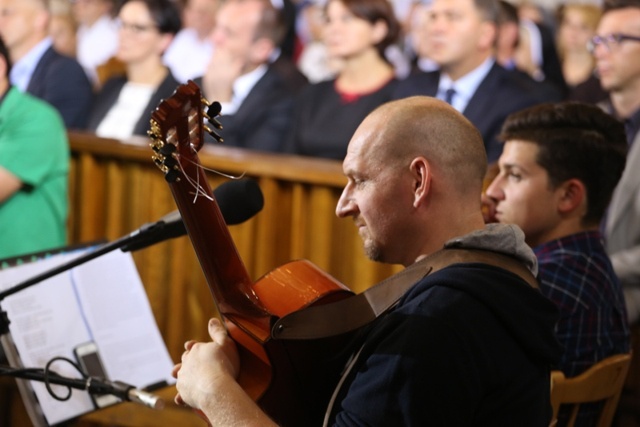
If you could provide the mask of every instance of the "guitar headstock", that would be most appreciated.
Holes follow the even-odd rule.
[[[180,85],[169,98],[163,100],[153,112],[150,123],[151,127],[147,133],[152,138],[151,146],[155,153],[153,157],[154,162],[165,175],[166,181],[173,182],[179,180],[182,173],[181,161],[184,159],[191,162],[195,161],[196,154],[204,144],[204,130],[212,135],[218,142],[222,142],[222,137],[203,123],[205,118],[217,129],[222,129],[221,124],[214,119],[221,111],[220,103],[216,102],[210,103],[202,97],[201,90],[192,80],[187,83]]]

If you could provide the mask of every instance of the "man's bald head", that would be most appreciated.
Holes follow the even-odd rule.
[[[416,96],[384,104],[373,112],[365,121],[377,124],[378,133],[371,141],[371,149],[375,152],[378,159],[383,162],[406,162],[417,156],[424,156],[434,168],[451,182],[463,193],[469,191],[477,195],[481,193],[481,188],[487,166],[486,154],[482,138],[478,130],[461,114],[445,102],[430,97]]]

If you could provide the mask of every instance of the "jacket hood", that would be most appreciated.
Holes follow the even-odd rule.
[[[462,265],[458,264],[455,268],[467,268],[474,271],[473,281],[464,278],[464,273],[448,274],[449,267],[434,273],[433,276],[446,273],[448,277],[443,281],[438,280],[439,284],[460,290],[470,295],[488,307],[530,357],[547,361],[553,364],[557,363],[562,353],[562,348],[555,335],[555,325],[558,319],[558,312],[556,306],[541,294],[539,290],[531,287],[523,281],[516,283],[512,280],[513,273],[492,266],[470,263]],[[524,241],[524,233],[515,225],[491,224],[483,230],[453,239],[445,244],[446,247],[489,250],[511,256],[523,262],[535,276],[537,272],[537,261],[534,253]]]

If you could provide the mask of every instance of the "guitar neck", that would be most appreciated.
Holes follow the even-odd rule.
[[[219,207],[203,170],[196,158],[194,163],[183,165],[185,177],[169,185],[178,207],[211,291],[221,315],[236,314],[246,317],[264,317],[264,311],[260,308],[260,304],[252,289],[252,281],[239,255]]]
[[[179,86],[171,97],[162,101],[152,114],[151,127],[149,134],[152,139],[151,146],[156,153],[153,157],[154,161],[164,174],[169,185],[219,311],[223,315],[234,314],[250,318],[265,319],[265,311],[252,289],[253,284],[234,244],[222,214],[212,192],[207,178],[196,153],[203,147],[203,101],[199,87],[190,80],[187,84]],[[219,113],[219,103],[218,110],[211,113],[215,115]]]

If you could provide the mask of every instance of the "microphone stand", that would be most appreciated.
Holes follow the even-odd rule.
[[[139,249],[165,239],[160,237],[164,231],[169,230],[169,237],[176,237],[181,235],[174,224],[166,222],[161,219],[155,223],[145,224],[137,230],[115,241],[103,245],[66,263],[60,265],[37,275],[0,292],[0,343],[5,352],[7,360],[11,366],[20,366],[21,364],[15,345],[9,333],[10,320],[6,311],[2,309],[2,302],[5,298],[70,269],[87,262],[116,249],[129,250]],[[21,396],[27,401],[24,405],[33,424],[37,427],[47,427],[48,425],[34,395],[30,390],[26,382],[22,380],[16,380]],[[7,371],[0,371],[0,375],[4,375]]]
[[[104,379],[89,376],[84,378],[68,378],[51,371],[45,372],[41,369],[28,369],[14,368],[0,365],[0,375],[4,375],[41,382],[65,386],[71,388],[88,391],[93,394],[111,394],[123,400],[139,403],[154,409],[162,409],[164,406],[164,401],[157,397],[144,391],[137,389],[133,386],[120,381],[109,381]]]

